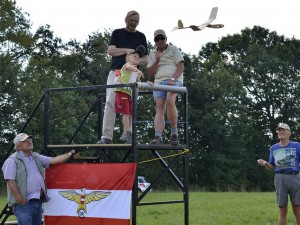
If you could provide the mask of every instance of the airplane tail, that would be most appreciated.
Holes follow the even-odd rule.
[[[175,26],[171,31],[173,31],[179,29],[183,29],[184,27],[183,26],[183,22],[180,20],[178,20],[178,24],[176,28]]]
[[[180,20],[178,20],[178,27],[182,29],[184,26],[183,27],[183,22]]]

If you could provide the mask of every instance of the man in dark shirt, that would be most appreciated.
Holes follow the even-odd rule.
[[[111,85],[115,83],[115,75],[116,71],[121,69],[124,64],[126,63],[125,59],[128,52],[132,50],[136,50],[140,46],[144,46],[143,58],[141,56],[139,65],[146,64],[147,62],[147,43],[146,38],[144,34],[136,30],[140,17],[138,12],[134,11],[129,11],[125,18],[126,28],[117,29],[113,31],[108,49],[108,53],[112,58],[110,70],[107,80],[107,85]],[[106,101],[103,120],[102,129],[102,134],[101,139],[96,143],[103,144],[108,144],[112,143],[116,115],[115,110],[115,88],[106,88]]]

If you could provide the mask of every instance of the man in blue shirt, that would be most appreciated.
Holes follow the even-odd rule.
[[[277,203],[279,208],[279,225],[287,225],[288,195],[291,201],[294,215],[296,219],[297,225],[300,225],[300,177],[299,173],[300,143],[291,141],[289,140],[291,133],[290,127],[286,124],[282,122],[277,128],[279,142],[271,146],[270,151],[269,162],[262,159],[257,160],[259,166],[265,166],[269,170],[275,172],[274,181],[276,192],[277,199]]]

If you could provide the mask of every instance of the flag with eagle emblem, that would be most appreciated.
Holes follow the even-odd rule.
[[[45,225],[130,225],[130,213],[131,195],[135,177],[136,169],[136,163],[120,163],[98,164],[75,164],[63,164],[52,166],[46,172],[46,182],[48,190],[48,194],[50,201],[44,204],[44,221]]]

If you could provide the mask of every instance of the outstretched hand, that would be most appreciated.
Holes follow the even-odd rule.
[[[137,72],[138,76],[138,80],[140,80],[141,77],[144,77],[144,75],[142,71],[138,70]]]
[[[266,161],[262,159],[258,159],[257,162],[259,166],[265,166],[267,162]]]
[[[80,152],[77,152],[73,149],[72,148],[71,153],[74,159],[75,158],[76,159],[80,157]]]

